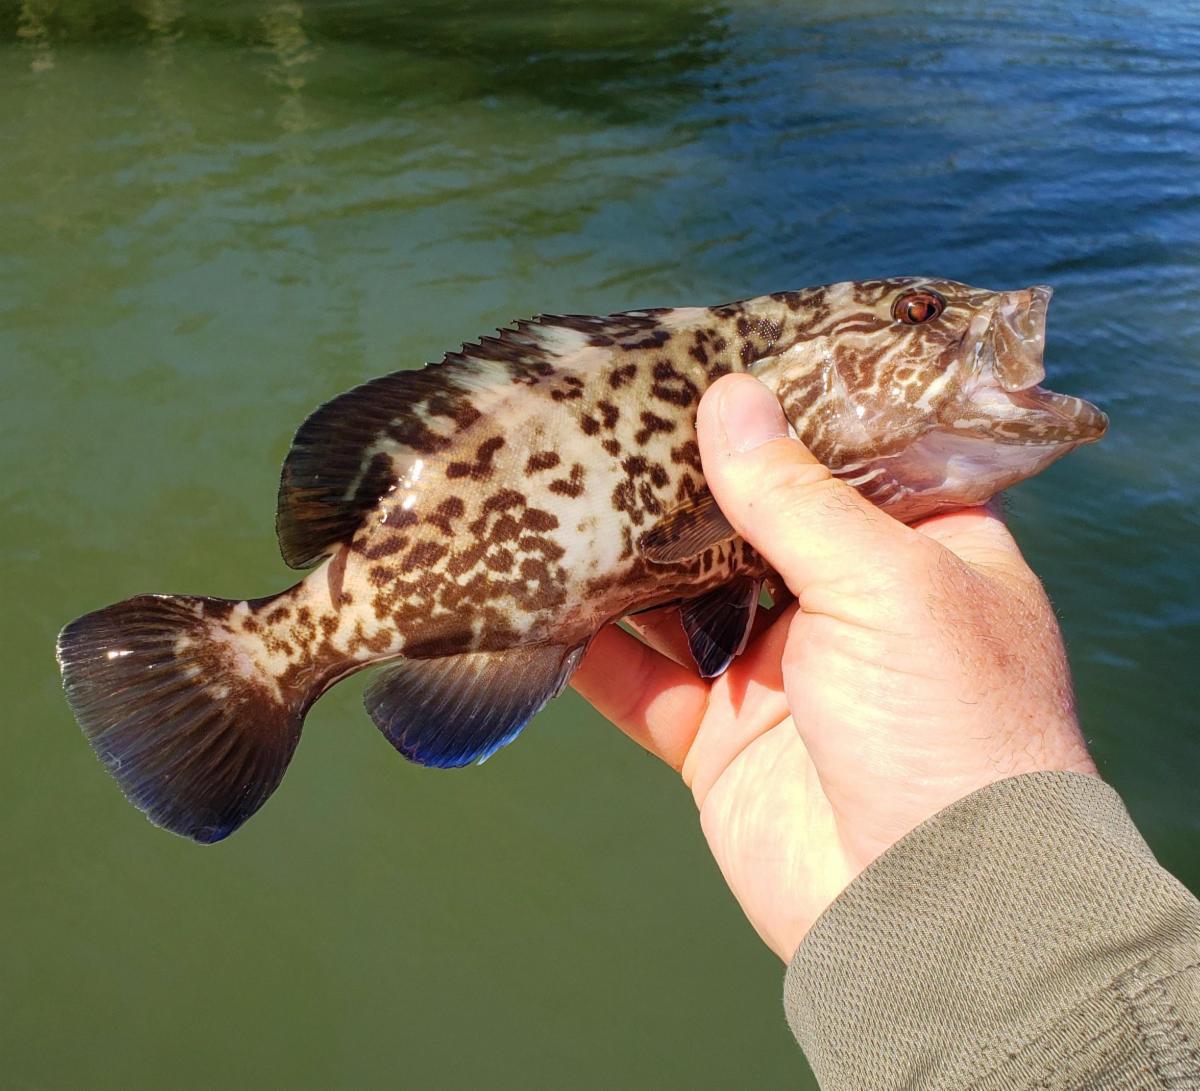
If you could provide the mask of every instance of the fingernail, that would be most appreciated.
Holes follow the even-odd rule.
[[[725,434],[726,445],[731,453],[747,453],[769,441],[787,436],[787,423],[777,399],[764,385],[756,380],[741,380],[729,383],[719,392],[721,396],[718,406],[718,418]]]

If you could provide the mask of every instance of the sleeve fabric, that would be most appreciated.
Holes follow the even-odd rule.
[[[1035,773],[1003,780],[971,794],[918,827],[869,866],[821,916],[800,946],[787,971],[784,990],[787,1018],[824,1091],[890,1091],[894,1089],[970,1089],[974,1091],[1200,1089],[1200,903],[1157,862],[1113,789],[1097,778],[1073,773]]]

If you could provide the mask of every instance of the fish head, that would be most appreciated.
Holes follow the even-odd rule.
[[[1053,290],[1043,284],[1016,291],[988,291],[947,280],[907,277],[829,286],[809,310],[816,320],[777,356],[750,369],[778,395],[794,431],[832,470],[896,517],[909,522],[947,508],[981,504],[1003,489],[1038,472],[1078,446],[1098,440],[1107,429],[1107,416],[1087,401],[1043,389],[1046,316]]]

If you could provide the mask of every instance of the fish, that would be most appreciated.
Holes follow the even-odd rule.
[[[986,500],[1104,434],[1109,421],[1092,403],[1042,388],[1048,286],[994,292],[939,278],[893,277],[787,291],[716,306],[635,310],[607,316],[545,315],[513,323],[428,365],[370,380],[314,410],[296,434],[280,475],[276,528],[283,559],[307,575],[281,594],[248,600],[144,594],[82,616],[62,629],[56,649],[67,700],[87,740],[129,800],[158,825],[202,844],[221,841],[248,820],[281,783],[309,708],[328,687],[369,665],[379,670],[364,692],[367,713],[394,748],[415,764],[449,769],[483,761],[515,738],[539,709],[563,690],[597,632],[619,619],[654,608],[676,608],[700,676],[718,677],[746,646],[768,565],[726,520],[705,484],[695,426],[696,407],[708,385],[729,372],[749,372],[777,396],[793,433],[839,478],[903,523]]]

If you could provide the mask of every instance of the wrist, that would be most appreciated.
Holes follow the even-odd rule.
[[[961,800],[914,830],[866,869],[818,919],[789,965],[785,986],[789,1021],[823,1087],[911,1087],[915,1072],[929,1086],[1031,1086],[1050,1076],[1032,1042],[1077,1029],[1080,1006],[1113,991],[1156,950],[1169,960],[1178,952],[1179,937],[1200,927],[1200,907],[1158,866],[1114,791],[1097,778],[1064,772],[1042,772],[1000,780]]]

